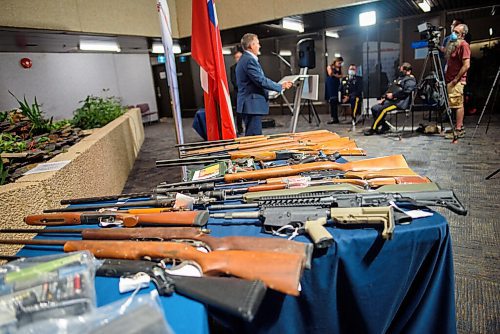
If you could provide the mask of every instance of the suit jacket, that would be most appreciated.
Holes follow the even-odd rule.
[[[261,66],[258,61],[253,58],[248,52],[244,52],[236,67],[236,75],[238,91],[237,100],[237,112],[239,113],[257,115],[266,115],[269,113],[268,96],[268,91],[271,90],[280,92],[282,89],[281,85],[265,77],[264,73]]]

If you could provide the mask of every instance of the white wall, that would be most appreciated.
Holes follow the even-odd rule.
[[[152,112],[157,110],[151,66],[148,54],[58,53],[0,53],[0,111],[9,110],[19,106],[14,98],[9,94],[9,90],[21,100],[25,94],[29,102],[33,102],[35,95],[47,117],[52,115],[56,119],[71,118],[74,110],[80,106],[80,101],[90,94],[101,96],[112,96],[122,97],[122,105],[136,105],[140,103],[148,103]],[[19,62],[24,56],[32,59],[33,65],[30,69],[23,69]],[[102,89],[109,89],[108,93],[103,93]]]

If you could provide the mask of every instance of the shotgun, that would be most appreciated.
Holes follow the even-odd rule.
[[[198,250],[192,246],[174,242],[134,241],[100,241],[78,240],[69,241],[61,240],[18,240],[0,240],[0,244],[49,245],[63,245],[65,252],[84,250],[91,252],[96,258],[105,258],[137,260],[144,258],[177,260],[184,261],[191,264],[203,274],[209,276],[222,276],[229,275],[251,280],[261,280],[270,288],[277,291],[295,296],[299,296],[299,283],[303,270],[303,259],[296,254],[272,252],[236,250],[218,251],[207,253]]]
[[[236,278],[222,277],[193,277],[173,275],[167,273],[164,267],[160,264],[148,261],[136,260],[105,259],[100,267],[96,270],[96,276],[111,277],[124,277],[133,276],[140,273],[144,273],[149,276],[157,289],[160,295],[164,296],[168,296],[175,292],[192,299],[222,311],[242,318],[247,321],[252,321],[260,306],[266,292],[266,287],[260,280],[245,280]]]
[[[291,253],[300,255],[303,259],[305,269],[310,269],[312,257],[312,248],[310,244],[275,238],[265,238],[240,236],[216,237],[209,236],[205,231],[198,228],[184,227],[144,227],[146,228],[124,229],[126,228],[104,229],[91,228],[83,229],[56,229],[52,228],[44,229],[0,229],[0,233],[26,233],[49,234],[80,234],[82,239],[87,240],[127,240],[150,241],[176,241],[190,244],[198,248],[203,248],[207,251],[222,250],[248,250]]]
[[[133,214],[114,212],[77,212],[40,214],[36,215],[30,215],[24,218],[24,222],[29,225],[59,226],[62,225],[76,225],[97,224],[105,226],[116,225],[114,226],[134,227],[148,225],[153,225],[160,226],[164,225],[181,226],[204,226],[208,221],[209,216],[208,211],[179,211],[177,212],[168,212],[144,214]]]

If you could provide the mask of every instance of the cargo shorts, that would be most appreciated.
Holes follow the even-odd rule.
[[[447,91],[449,99],[449,107],[452,108],[459,108],[463,107],[464,99],[464,85],[461,81],[454,86],[453,87],[449,84],[447,84]]]

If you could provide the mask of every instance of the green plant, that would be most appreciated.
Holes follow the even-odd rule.
[[[90,129],[104,126],[124,113],[124,109],[117,98],[113,97],[98,97],[90,95],[84,100],[79,102],[84,104],[75,111],[72,122],[74,126],[83,129]]]
[[[5,183],[5,181],[8,175],[8,168],[5,168],[2,158],[0,158],[0,185],[6,184]]]
[[[13,93],[9,91],[9,92],[17,101],[19,103],[21,112],[29,119],[32,124],[31,128],[30,133],[38,134],[47,132],[51,130],[53,118],[51,118],[48,120],[43,117],[43,113],[40,109],[40,106],[37,101],[36,96],[34,99],[34,103],[30,105],[27,101],[25,96],[24,101],[20,101]]]
[[[8,111],[3,111],[5,112],[0,112],[0,122],[3,122],[8,117],[9,113]]]
[[[71,120],[69,120],[63,119],[65,120],[60,120],[53,123],[52,125],[52,129],[54,130],[58,130],[68,125],[71,125]]]
[[[11,153],[22,152],[26,150],[27,148],[27,142],[23,141],[21,137],[7,133],[4,133],[0,134],[0,152],[4,152]]]

